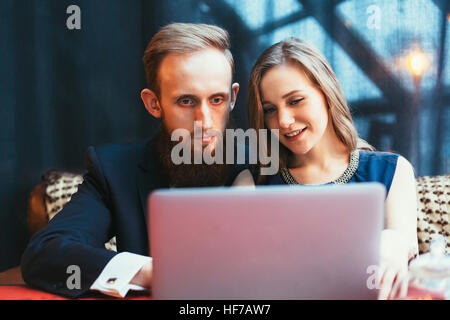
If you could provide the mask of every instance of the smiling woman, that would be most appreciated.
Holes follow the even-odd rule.
[[[310,151],[312,147],[318,143],[320,139],[325,133],[329,135],[337,135],[332,127],[327,125],[329,121],[333,121],[329,117],[327,102],[323,94],[317,87],[313,85],[298,66],[292,63],[288,63],[273,67],[265,74],[261,81],[261,85],[265,123],[269,129],[280,129],[279,139],[281,143],[295,154],[305,155]],[[272,106],[270,110],[274,110],[271,112],[267,112],[266,105]],[[296,122],[296,117],[300,120]]]
[[[383,184],[387,190],[385,225],[380,244],[380,269],[381,283],[380,298],[393,298],[406,295],[407,285],[408,260],[415,256],[418,250],[416,230],[417,211],[414,172],[409,162],[398,154],[365,151],[358,149],[358,136],[342,89],[332,69],[321,53],[308,43],[295,38],[289,38],[270,47],[260,56],[252,70],[249,82],[249,119],[251,128],[279,131],[277,138],[280,144],[280,169],[277,174],[270,176],[262,176],[260,171],[255,177],[258,184],[275,185],[291,184],[300,185],[317,185],[368,182],[377,182]],[[265,145],[270,145],[268,137]],[[260,163],[260,170],[265,165]]]
[[[355,149],[358,143],[358,137],[341,87],[330,66],[323,56],[313,47],[297,40],[292,39],[272,46],[263,53],[253,68],[249,82],[249,115],[250,127],[258,129],[269,128],[274,124],[274,120],[279,119],[280,139],[289,142],[289,138],[298,138],[290,141],[301,138],[287,136],[302,130],[302,136],[310,135],[312,139],[307,140],[310,145],[319,137],[315,133],[325,132],[327,127],[327,134],[335,135],[337,139],[350,149]],[[280,167],[287,167],[289,146],[281,143],[280,150]],[[307,116],[314,125],[304,119],[295,126],[291,126],[294,119],[290,116],[292,112],[303,112],[303,116]],[[303,142],[304,151],[310,148]],[[329,130],[328,122],[335,130]],[[307,123],[311,124],[309,129]]]

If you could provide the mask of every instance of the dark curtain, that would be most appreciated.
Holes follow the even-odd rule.
[[[237,106],[233,112],[238,127],[247,127],[245,102],[248,67],[252,61],[238,53],[239,43],[251,44],[252,40],[246,39],[246,30],[237,32],[236,28],[246,28],[227,4],[211,1],[209,6],[200,1],[88,0],[1,0],[0,5],[0,148],[0,272],[17,265],[30,236],[26,223],[26,203],[30,192],[40,181],[42,174],[52,168],[82,173],[85,150],[88,146],[116,142],[124,142],[145,138],[156,132],[160,124],[147,113],[139,97],[140,92],[146,85],[142,58],[146,45],[161,26],[174,21],[216,23],[231,32],[237,70],[234,79],[242,84]],[[67,7],[74,4],[81,8],[81,30],[69,30],[66,25]]]

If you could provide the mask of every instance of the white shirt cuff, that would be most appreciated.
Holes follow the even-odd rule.
[[[97,290],[108,295],[118,297],[125,297],[129,290],[145,290],[147,289],[130,283],[130,282],[142,267],[145,263],[153,261],[151,257],[135,254],[128,252],[122,252],[113,257],[104,268],[99,276],[90,287],[91,290]]]

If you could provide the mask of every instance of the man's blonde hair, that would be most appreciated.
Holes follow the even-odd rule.
[[[162,61],[167,54],[171,53],[188,54],[200,51],[209,48],[217,49],[223,53],[230,64],[231,72],[234,73],[234,63],[232,55],[230,51],[230,42],[229,35],[227,31],[217,26],[204,24],[180,23],[172,23],[162,28],[152,39],[146,49],[143,58],[148,86],[159,98],[160,96],[160,89],[158,81],[158,73],[159,67]]]

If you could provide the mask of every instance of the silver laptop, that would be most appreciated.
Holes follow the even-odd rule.
[[[369,289],[370,266],[378,266],[380,237],[384,219],[385,187],[377,183],[360,183],[356,184],[321,186],[268,186],[253,188],[242,187],[157,190],[150,195],[148,201],[150,248],[153,259],[153,274],[152,295],[154,299],[359,299],[376,299],[378,292],[374,289]]]

